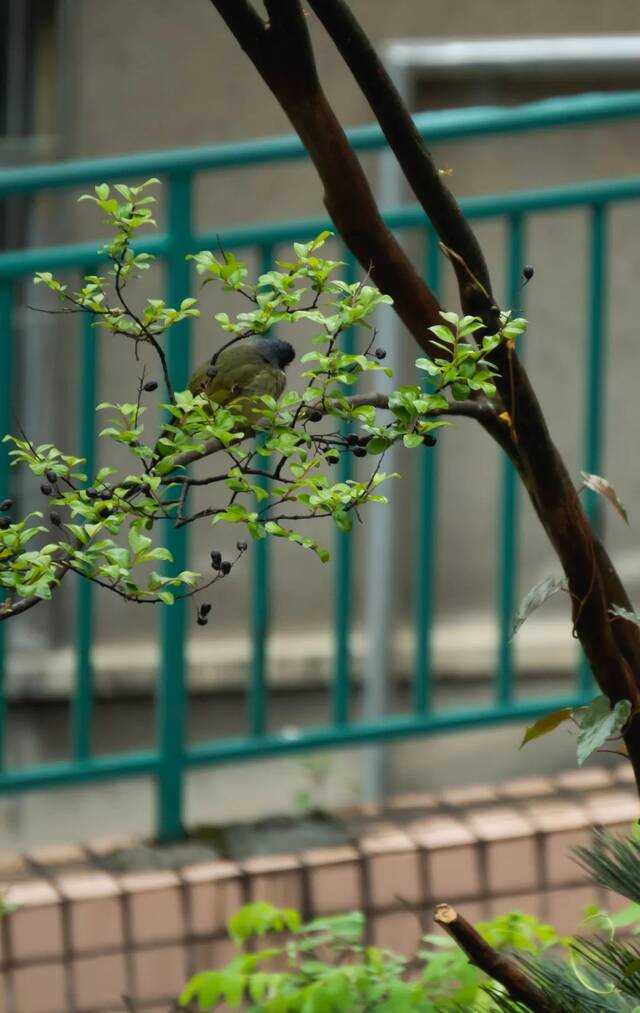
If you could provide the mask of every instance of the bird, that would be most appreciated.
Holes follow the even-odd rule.
[[[248,424],[260,422],[265,407],[261,404],[251,407],[250,400],[268,395],[277,400],[284,391],[286,384],[285,368],[295,359],[295,350],[290,343],[277,338],[254,336],[235,342],[209,358],[197,368],[189,380],[188,389],[194,395],[205,394],[213,406],[228,406],[236,402],[239,411]],[[162,442],[166,439],[174,439],[176,435],[165,429],[158,439],[155,450],[156,455],[159,459],[175,452],[175,448]],[[171,425],[179,427],[180,421],[176,418]]]

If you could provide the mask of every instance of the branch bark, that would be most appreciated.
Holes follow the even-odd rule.
[[[307,0],[336,46],[369,104],[414,193],[446,247],[458,255],[450,259],[458,280],[463,312],[482,318],[491,334],[499,328],[499,316],[491,290],[491,279],[483,252],[470,225],[462,213],[453,195],[446,186],[429,151],[414,125],[411,115],[368,38],[345,0]]]
[[[428,327],[440,320],[438,303],[383,222],[360,165],[320,86],[307,30],[298,0],[266,0],[271,24],[262,23],[246,0],[212,0],[293,124],[315,164],[323,184],[325,205],[342,237],[378,286],[393,297],[396,311],[421,348],[429,352]],[[495,423],[483,414],[479,419],[513,461],[568,578],[573,610],[573,626],[601,689],[613,702],[630,699],[635,714],[625,732],[625,741],[640,789],[640,631],[628,622],[611,623],[609,611],[614,604],[631,609],[629,598],[606,552],[587,519],[570,476],[548,430],[544,416],[527,375],[514,350],[503,346],[493,355],[500,374],[497,384],[500,398],[513,420],[507,441],[497,413]],[[487,265],[478,242],[447,187],[375,51],[344,0],[308,0],[330,34],[372,108],[408,180],[447,248],[457,277],[464,312],[482,317],[488,330],[495,330],[497,317]]]
[[[526,974],[516,961],[504,954],[496,952],[466,919],[460,915],[449,904],[439,904],[435,911],[434,919],[455,941],[467,955],[471,962],[504,987],[512,999],[525,1005],[534,1013],[558,1013],[558,1009]]]
[[[397,313],[424,350],[429,353],[431,349],[429,326],[441,321],[438,301],[419,275],[406,254],[382,219],[364,172],[319,83],[305,21],[301,14],[299,0],[273,0],[267,5],[272,21],[264,24],[245,0],[210,0],[218,11],[284,110],[308,151],[324,186],[324,204],[338,231],[351,251],[379,288],[393,298]]]

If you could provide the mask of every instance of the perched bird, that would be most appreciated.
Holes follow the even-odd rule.
[[[250,337],[233,344],[202,364],[192,375],[188,387],[192,394],[204,394],[216,405],[226,407],[236,401],[238,410],[249,424],[253,420],[257,425],[264,409],[261,404],[251,407],[250,399],[268,395],[278,400],[286,385],[285,369],[295,357],[295,351],[291,343],[275,338]],[[162,445],[168,433],[162,433],[156,445],[156,453],[160,458],[174,451],[171,447]],[[180,421],[176,420],[172,424],[179,427]]]

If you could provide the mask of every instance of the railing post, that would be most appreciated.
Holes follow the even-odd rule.
[[[413,706],[415,715],[426,715],[431,711],[433,690],[432,669],[432,647],[435,592],[437,491],[437,462],[441,447],[426,448],[421,449],[418,463],[417,556],[417,571],[415,576],[416,622],[415,641],[415,671],[413,685]],[[442,259],[437,234],[430,228],[426,235],[425,278],[430,289],[438,298],[441,286],[441,267]],[[426,392],[433,388],[428,379],[423,382]]]
[[[350,696],[350,675],[351,669],[349,644],[352,596],[351,591],[351,577],[353,565],[354,536],[352,532],[344,532],[336,530],[335,537],[334,634],[334,671],[332,683],[332,696],[331,711],[334,724],[340,728],[349,724]],[[342,482],[347,482],[352,477],[353,461],[350,454],[343,454],[340,461],[338,479]],[[345,279],[350,285],[357,281],[357,266],[353,255],[345,253],[346,265]],[[355,345],[355,331],[351,327],[343,336],[343,351],[347,354],[354,354]],[[345,436],[353,430],[352,423],[341,420],[339,427],[340,433]]]
[[[603,419],[606,324],[607,290],[606,260],[607,254],[607,225],[605,205],[600,203],[592,205],[589,226],[589,252],[587,268],[587,343],[585,389],[584,448],[584,470],[589,473],[601,474],[604,433]],[[601,539],[604,535],[604,520],[603,499],[587,489],[585,495],[585,510],[596,533]],[[581,650],[578,671],[578,690],[584,698],[594,694],[594,679],[585,655]]]
[[[157,786],[157,834],[160,839],[174,839],[182,834],[184,762],[186,722],[186,666],[185,662],[186,602],[177,598],[173,606],[161,606],[161,661],[158,682],[156,715],[158,747],[160,762]],[[168,221],[167,285],[168,303],[176,307],[190,292],[190,269],[185,257],[192,247],[192,176],[186,172],[169,176],[167,217]],[[167,353],[168,366],[174,390],[186,388],[190,371],[190,323],[186,321],[175,326],[169,333]],[[166,544],[172,554],[171,573],[187,569],[188,548],[186,530],[169,526]]]
[[[12,337],[13,282],[9,279],[2,279],[0,283],[0,439],[11,430],[12,378]],[[0,624],[0,771],[4,769],[5,761],[5,719],[6,715],[5,682],[6,622]],[[0,450],[0,501],[7,497],[9,492],[9,464],[8,451],[9,447],[5,444]]]
[[[71,726],[72,749],[75,760],[84,760],[89,757],[91,749],[93,701],[93,673],[91,652],[93,633],[93,586],[90,581],[77,578],[75,605],[75,693],[72,705]],[[80,454],[86,461],[85,468],[88,478],[92,481],[95,469],[96,431],[95,420],[95,407],[98,400],[97,357],[97,343],[99,339],[89,314],[83,314],[81,326],[81,386],[79,410]],[[84,269],[85,274],[98,273],[98,268],[93,266]]]
[[[249,691],[247,703],[247,722],[250,736],[262,737],[267,729],[267,646],[270,618],[269,586],[270,556],[268,538],[262,538],[255,541],[252,546],[251,635],[251,663],[249,677]],[[260,273],[266,273],[273,268],[273,247],[268,244],[260,248]],[[255,484],[266,491],[269,486],[269,480],[263,476],[258,476]],[[262,440],[264,436],[258,435],[258,441]],[[256,509],[260,508],[256,501]],[[263,466],[267,463],[264,459]]]
[[[499,528],[497,535],[499,556],[498,563],[499,584],[498,589],[498,671],[496,689],[496,703],[500,708],[513,704],[514,690],[513,652],[511,632],[517,601],[519,511],[518,506],[518,479],[513,463],[501,453],[501,503],[499,513]],[[507,307],[516,316],[521,312],[524,299],[522,284],[522,271],[524,264],[524,229],[521,215],[514,215],[509,218],[506,249]],[[520,356],[522,350],[520,346],[517,350]]]

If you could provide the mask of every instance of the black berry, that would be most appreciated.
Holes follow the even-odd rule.
[[[46,496],[49,496],[52,492],[52,487],[48,482],[43,482],[40,487],[41,492]]]
[[[228,575],[231,571],[232,565],[229,561],[224,561],[221,563],[220,570],[221,574],[224,576]]]
[[[385,349],[379,347],[375,349],[375,355],[378,360],[382,360],[386,358],[387,353]]]
[[[11,523],[11,519],[7,516],[2,516],[0,519],[0,530],[4,530],[8,529]]]
[[[94,487],[90,487],[86,490],[86,494],[89,499],[96,499],[98,496],[98,490]]]
[[[145,383],[143,389],[146,392],[151,392],[155,391],[158,387],[158,381],[152,380]]]
[[[327,464],[332,465],[337,464],[340,459],[340,456],[333,453],[328,453],[325,458]]]
[[[356,446],[353,451],[355,457],[361,458],[367,456],[367,451],[366,447]]]
[[[110,490],[105,488],[100,493],[100,499],[106,501],[106,500],[110,500],[112,498],[112,494]]]
[[[200,605],[199,614],[205,618],[211,611],[212,606],[211,603],[204,603]]]
[[[197,620],[197,625],[203,627],[207,625],[208,621],[207,617],[200,615],[198,615]]]
[[[346,437],[346,441],[349,446],[353,446],[357,445],[359,441],[359,437],[355,434],[350,434]]]
[[[11,509],[13,505],[12,499],[8,498],[0,502],[0,512],[5,512]]]
[[[318,422],[322,420],[323,416],[322,412],[315,410],[311,410],[308,414],[308,418],[310,422]]]
[[[369,443],[371,439],[371,435],[366,435],[368,436],[363,436],[359,438],[357,442],[359,446],[364,447],[366,447]]]
[[[248,547],[247,542],[243,541],[238,541],[236,545],[237,550],[239,553],[243,553],[248,550],[247,549]]]
[[[49,515],[50,522],[55,526],[60,526],[62,522],[61,516],[58,511],[52,510]]]
[[[55,471],[50,469],[46,471],[46,476],[47,480],[51,483],[55,483],[58,477]]]
[[[529,265],[525,265],[522,272],[524,279],[528,282],[533,278],[534,274],[534,270],[533,266]]]
[[[436,445],[437,439],[433,436],[429,434],[425,434],[423,437],[423,444],[428,447],[432,447]]]
[[[211,565],[214,570],[220,570],[222,563],[222,558],[221,553],[217,550],[211,550],[210,555],[211,561]]]

